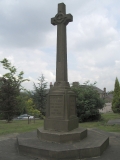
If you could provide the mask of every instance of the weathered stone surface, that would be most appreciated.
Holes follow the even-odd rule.
[[[37,135],[40,140],[43,141],[55,142],[60,143],[70,143],[77,142],[87,137],[87,129],[82,128],[78,128],[73,130],[69,132],[65,132],[49,131],[42,129],[44,128],[40,128],[38,129],[37,130]]]
[[[68,81],[67,72],[67,52],[66,33],[66,25],[73,20],[73,18],[71,14],[66,14],[66,7],[64,3],[60,3],[59,5],[58,3],[58,12],[55,16],[55,17],[51,19],[51,23],[54,25],[57,25],[57,49],[56,68],[56,81],[54,85],[50,90],[48,94],[46,112],[46,117],[44,121],[44,129],[52,131],[51,130],[63,132],[70,131],[78,127],[78,119],[76,115],[76,99],[75,94],[71,91],[70,86]]]
[[[69,120],[63,120],[55,119],[51,118],[53,119],[46,118],[44,122],[44,129],[47,130],[51,130],[49,131],[53,130],[56,131],[65,132],[70,131],[78,127],[78,118],[74,117],[76,118],[73,118]]]
[[[54,18],[51,18],[51,22],[53,25],[57,25],[57,52],[56,69],[56,82],[60,82],[64,81],[66,82],[68,81],[67,68],[67,48],[66,31],[66,25],[73,20],[73,18],[71,14],[66,14],[66,7],[64,3],[60,3],[59,5],[58,3],[58,12],[55,16]]]
[[[107,148],[109,144],[109,140],[108,136],[105,135],[95,131],[89,130],[88,131],[88,137],[78,142],[68,143],[57,143],[38,140],[34,134],[32,136],[28,134],[27,133],[22,135],[18,136],[18,141],[17,141],[19,149],[19,152],[26,155],[29,155],[36,158],[40,158],[44,160],[73,160],[85,158],[96,157],[100,156],[106,149]]]
[[[62,132],[65,131],[70,131],[78,127],[78,118],[76,116],[76,106],[75,108],[76,103],[76,99],[75,95],[70,89],[68,90],[58,90],[54,89],[49,91],[51,92],[48,95],[47,104],[46,113],[46,117],[44,121],[44,129],[47,130],[53,130]]]

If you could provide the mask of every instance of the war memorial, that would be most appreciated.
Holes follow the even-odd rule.
[[[86,158],[95,157],[101,156],[106,149],[109,145],[109,137],[105,135],[95,131],[79,127],[78,119],[76,115],[76,97],[74,93],[71,89],[68,81],[67,64],[67,46],[66,27],[69,23],[73,21],[73,16],[70,14],[66,14],[66,7],[64,3],[60,3],[58,6],[58,12],[55,17],[51,18],[51,25],[57,25],[57,43],[56,66],[56,81],[53,87],[51,87],[48,94],[47,101],[46,115],[43,128],[38,128],[35,134],[31,135],[27,134],[22,134],[17,137],[17,143],[20,154],[31,156],[36,158],[40,158],[42,160],[74,160]]]

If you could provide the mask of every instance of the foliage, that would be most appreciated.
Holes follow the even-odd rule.
[[[99,109],[102,109],[104,106],[104,101],[100,96],[96,90],[95,91],[94,87],[96,83],[92,84],[91,83],[90,85],[88,80],[87,82],[83,84],[85,85],[72,86],[72,90],[75,92],[76,96],[76,101],[77,115],[79,119],[79,122],[88,121],[99,120],[101,116],[99,112]]]
[[[3,118],[7,120],[8,122],[11,121],[15,113],[15,107],[17,106],[17,102],[16,97],[19,93],[18,91],[18,87],[17,89],[13,84],[11,86],[11,80],[3,78],[1,78],[0,83],[0,109],[2,112],[2,114]]]
[[[22,70],[19,74],[15,74],[17,73],[17,70],[14,65],[13,67],[12,64],[5,58],[1,61],[0,61],[2,64],[4,69],[8,70],[9,72],[3,75],[4,78],[7,79],[11,80],[12,84],[13,84],[17,87],[15,88],[18,88],[19,92],[20,90],[24,90],[25,89],[21,86],[21,82],[22,83],[25,81],[30,81],[27,79],[23,79],[24,72]]]
[[[46,89],[47,87],[47,82],[45,82],[45,76],[44,78],[43,73],[38,80],[40,82],[36,83],[39,85],[37,87],[34,82],[34,92],[32,92],[32,96],[35,104],[35,106],[39,111],[40,109],[40,111],[44,116],[45,114],[45,107],[47,99]]]
[[[95,128],[109,132],[120,132],[120,129],[119,124],[117,125],[118,124],[114,125],[108,125],[107,122],[112,119],[120,119],[120,114],[115,113],[111,112],[107,112],[109,113],[102,113],[101,116],[101,120],[100,121],[88,122],[80,123],[80,126],[86,128]]]
[[[22,70],[18,75],[16,75],[17,71],[17,70],[14,65],[13,67],[10,62],[5,58],[1,61],[0,61],[2,64],[4,69],[8,70],[9,72],[3,75],[3,76],[0,80],[0,110],[2,111],[4,119],[5,118],[9,123],[13,118],[15,114],[16,116],[17,109],[18,109],[17,107],[18,103],[17,98],[20,94],[20,91],[24,89],[21,85],[22,82],[27,81],[28,81],[27,79],[23,79],[23,74],[24,74]]]
[[[40,111],[37,109],[35,109],[35,105],[32,99],[33,98],[29,98],[26,102],[26,106],[25,104],[26,108],[26,113],[31,115],[41,117],[42,116]]]
[[[32,98],[31,99],[31,94],[30,96],[29,92],[20,92],[20,94],[17,98],[18,103],[19,102],[17,107],[18,109],[17,108],[18,112],[17,111],[18,115],[27,113],[28,114],[32,115],[36,117],[40,117],[41,119],[42,115],[41,113],[37,108],[36,110],[35,105]]]
[[[114,89],[113,99],[112,104],[112,109],[114,113],[120,113],[120,85],[117,77],[116,77]]]
[[[108,91],[107,94],[113,94],[115,92],[112,90],[110,91]]]
[[[23,92],[20,92],[19,96],[17,96],[18,105],[17,106],[17,112],[18,110],[17,115],[28,113],[27,112],[26,107],[27,109],[26,104],[26,103],[30,97],[29,92],[25,91],[21,91]]]
[[[18,110],[17,115],[24,114],[26,113],[25,102],[27,101],[28,97],[28,96],[23,93],[25,92],[20,92],[19,96],[17,96],[18,105],[17,106],[17,112]]]

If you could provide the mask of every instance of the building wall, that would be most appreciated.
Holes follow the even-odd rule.
[[[105,103],[105,104],[104,108],[99,110],[101,113],[113,112],[112,111],[112,103]]]

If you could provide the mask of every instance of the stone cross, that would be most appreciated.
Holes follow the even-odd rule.
[[[57,25],[57,49],[56,68],[56,81],[52,87],[50,89],[47,98],[46,113],[46,117],[44,121],[44,130],[51,131],[67,132],[72,130],[78,128],[78,119],[76,115],[76,107],[75,109],[76,103],[76,98],[75,94],[71,89],[68,81],[67,72],[67,51],[66,32],[66,28],[67,24],[73,20],[73,18],[71,14],[66,14],[66,10],[65,5],[64,3],[60,3],[59,5],[58,3],[58,12],[55,16],[54,18],[51,18],[51,22],[53,25]],[[59,138],[61,139],[61,135]]]
[[[60,82],[62,81],[66,82],[68,81],[67,72],[67,49],[66,32],[66,26],[68,23],[73,21],[73,16],[70,14],[66,14],[66,7],[64,3],[60,3],[59,5],[58,3],[58,12],[53,19],[52,17],[51,20],[51,24],[56,25],[57,25],[57,51],[56,68],[56,82]]]

